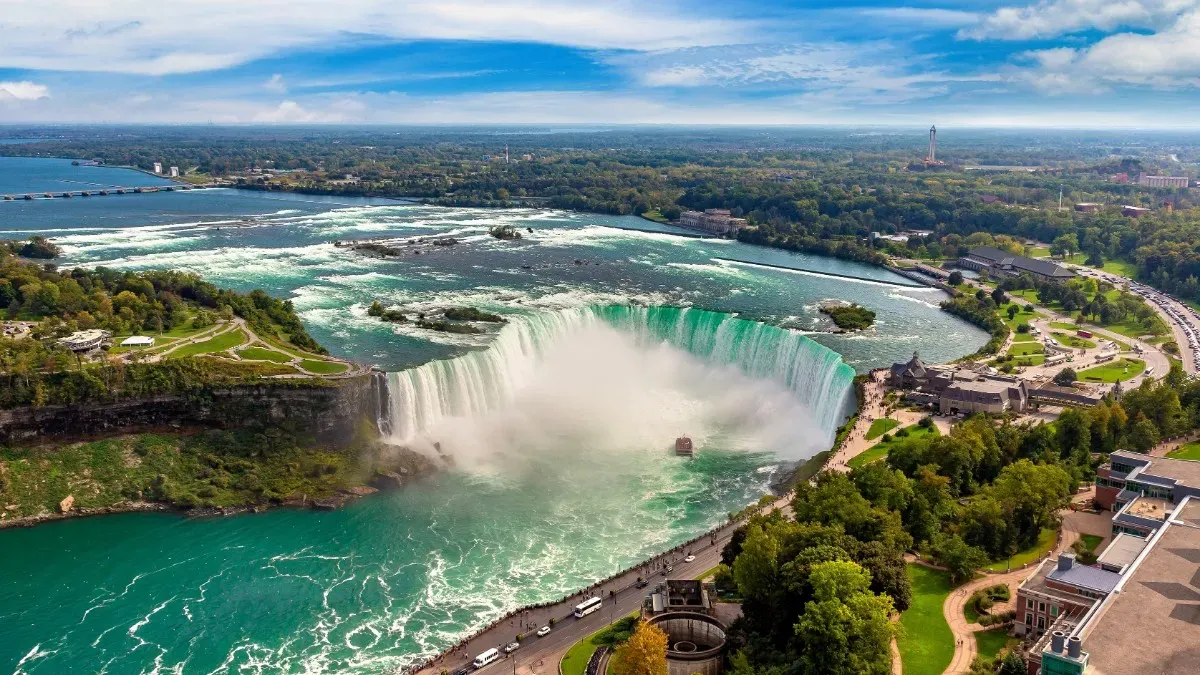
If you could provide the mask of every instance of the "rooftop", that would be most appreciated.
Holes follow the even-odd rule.
[[[1089,656],[1089,672],[1106,675],[1150,675],[1200,672],[1200,574],[1196,571],[1200,565],[1200,502],[1189,497],[1181,504],[1172,520],[1156,534],[1141,557],[1124,575],[1124,581],[1083,627],[1084,650]]]
[[[1147,544],[1147,539],[1122,532],[1115,537],[1098,557],[1097,562],[1100,566],[1113,567],[1123,570],[1134,562],[1138,555],[1143,551]]]
[[[1120,574],[1077,563],[1073,554],[1062,554],[1054,567],[1045,578],[1050,580],[1089,590],[1106,593],[1111,592],[1121,578]],[[1063,558],[1069,558],[1069,564],[1064,562]]]
[[[1132,453],[1117,452],[1113,454],[1110,459],[1120,460],[1122,456],[1127,455],[1139,463],[1150,462],[1148,466],[1133,475],[1133,480],[1143,480],[1139,475],[1157,476],[1172,479],[1193,487],[1200,487],[1200,461],[1153,457]]]
[[[1132,501],[1124,511],[1124,513],[1135,516],[1160,520],[1165,520],[1173,509],[1175,505],[1170,501],[1165,499],[1152,497],[1140,496]]]

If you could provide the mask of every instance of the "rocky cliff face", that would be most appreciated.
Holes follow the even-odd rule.
[[[301,435],[312,436],[321,444],[337,447],[350,443],[363,419],[374,425],[380,406],[381,387],[375,381],[379,376],[372,374],[361,377],[327,381],[324,386],[283,380],[277,382],[198,390],[192,392],[77,406],[27,407],[0,411],[0,443],[9,444],[44,439],[61,440],[163,427],[251,428],[273,426],[286,428]]]

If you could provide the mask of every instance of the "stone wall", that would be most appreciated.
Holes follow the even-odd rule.
[[[0,444],[26,443],[36,440],[68,440],[157,428],[186,428],[191,427],[228,428],[281,427],[331,446],[345,445],[351,441],[363,420],[374,423],[380,407],[379,388],[374,381],[380,374],[369,374],[364,376],[313,384],[285,380],[218,388],[93,404],[17,408],[0,411]]]

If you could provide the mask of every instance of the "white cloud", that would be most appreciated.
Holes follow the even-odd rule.
[[[889,8],[867,8],[858,11],[864,17],[881,19],[891,22],[900,22],[930,28],[949,28],[972,25],[978,23],[981,15],[973,12],[957,10],[934,8],[899,7]]]
[[[275,73],[264,83],[263,87],[268,91],[275,93],[285,93],[288,88],[281,73]]]
[[[254,115],[251,121],[255,123],[275,124],[318,123],[337,123],[345,121],[344,115],[330,111],[326,112],[308,110],[295,101],[285,100],[274,109],[264,110]]]
[[[0,100],[31,101],[49,97],[49,87],[39,84],[27,80],[25,81],[0,81]]]
[[[1158,29],[1169,25],[1181,14],[1200,6],[1200,0],[1042,0],[1038,3],[1019,7],[1002,7],[982,19],[978,25],[960,30],[959,37],[969,39],[1025,40],[1049,38],[1091,29],[1107,32],[1127,28]]]
[[[925,59],[915,58],[890,43],[876,42],[848,44],[830,42],[793,45],[746,45],[734,47],[702,48],[645,54],[627,54],[609,58],[609,62],[627,69],[640,84],[650,87],[718,87],[772,91],[803,91],[797,95],[807,101],[824,100],[830,103],[881,105],[940,96],[948,91],[948,84],[1000,80],[999,76],[952,75],[926,68]]]
[[[1027,52],[1026,56],[1036,62],[1038,68],[1016,72],[1018,76],[1046,92],[1107,91],[1117,85],[1135,85],[1159,89],[1193,88],[1200,87],[1200,7],[1183,14],[1171,25],[1154,33],[1120,33],[1106,37],[1089,46],[1080,48],[1057,48]]]
[[[158,75],[220,69],[297,48],[325,46],[356,36],[397,40],[440,39],[542,42],[594,49],[658,49],[752,40],[754,27],[750,22],[718,19],[651,0],[620,0],[600,3],[577,0],[391,0],[218,0],[160,3],[147,0],[46,0],[36,3],[6,2],[0,24],[0,68],[106,71]]]

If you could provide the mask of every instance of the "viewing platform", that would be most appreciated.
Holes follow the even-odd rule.
[[[155,186],[113,186],[88,190],[81,189],[62,191],[44,191],[3,195],[3,201],[46,199],[64,199],[76,197],[108,196],[117,195],[185,191],[207,187],[179,184],[175,185]]]

